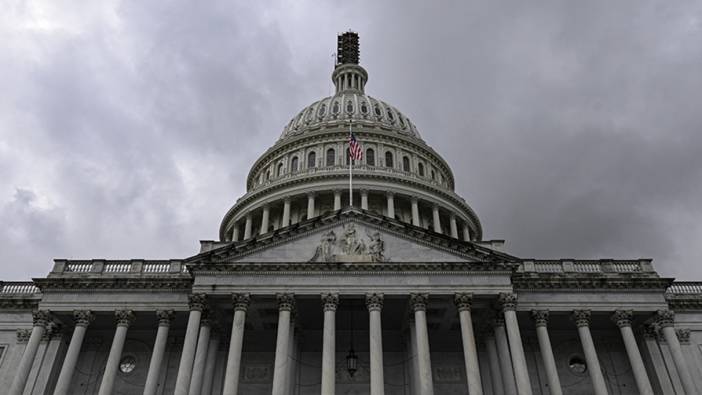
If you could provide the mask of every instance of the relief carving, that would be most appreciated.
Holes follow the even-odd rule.
[[[362,239],[359,235],[353,223],[351,223],[343,226],[343,236],[338,240],[336,233],[332,230],[322,235],[320,243],[317,247],[314,255],[309,262],[383,262],[388,260],[384,257],[385,247],[380,232],[376,231],[366,234],[367,240]]]

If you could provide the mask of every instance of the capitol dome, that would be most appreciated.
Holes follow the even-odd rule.
[[[244,240],[279,230],[349,206],[407,225],[416,226],[466,241],[481,241],[482,229],[478,217],[466,202],[454,192],[454,175],[447,162],[423,140],[415,124],[397,108],[364,92],[369,73],[359,64],[358,35],[350,32],[340,35],[337,62],[331,76],[336,92],[305,107],[288,122],[279,138],[253,165],[247,178],[247,193],[237,201],[226,214],[220,226],[220,239],[226,242]],[[353,162],[353,194],[349,193],[349,159],[347,153],[350,129],[362,147],[362,159]]]

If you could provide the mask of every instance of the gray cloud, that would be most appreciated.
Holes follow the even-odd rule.
[[[0,19],[0,80],[4,93],[0,97],[0,251],[3,279],[19,279],[46,274],[54,257],[182,257],[197,251],[197,240],[216,238],[221,216],[244,191],[245,176],[251,163],[276,140],[284,124],[305,105],[330,93],[331,56],[337,32],[352,28],[361,34],[361,61],[370,73],[368,92],[395,104],[416,122],[426,141],[446,157],[456,173],[457,190],[477,210],[489,238],[507,238],[509,252],[528,257],[652,257],[663,274],[691,279],[702,277],[699,264],[702,208],[701,117],[702,5],[694,1],[554,2],[463,2],[438,6],[424,2],[287,2],[273,3],[103,2],[87,5],[11,1]]]

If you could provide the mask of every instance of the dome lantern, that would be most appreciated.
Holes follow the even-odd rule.
[[[349,31],[338,35],[337,60],[334,71],[332,74],[332,80],[336,88],[336,94],[347,92],[354,92],[363,94],[368,75],[365,69],[359,65],[359,37],[357,33]]]

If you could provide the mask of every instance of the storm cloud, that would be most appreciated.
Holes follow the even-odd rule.
[[[652,258],[661,274],[690,280],[702,278],[702,37],[702,5],[699,1],[478,2],[370,1],[348,2],[111,1],[79,2],[3,0],[0,25],[0,277],[7,280],[46,275],[54,258],[178,258],[197,253],[199,239],[217,239],[220,218],[243,193],[248,168],[278,137],[284,124],[304,106],[332,92],[330,77],[337,33],[351,28],[361,36],[361,64],[369,71],[368,93],[396,105],[416,123],[425,141],[442,154],[455,171],[456,189],[480,215],[486,238],[507,239],[506,251],[525,258]]]

